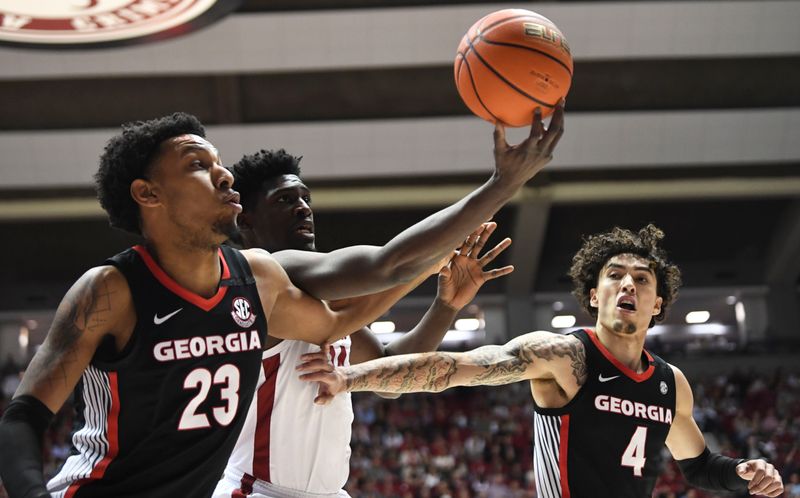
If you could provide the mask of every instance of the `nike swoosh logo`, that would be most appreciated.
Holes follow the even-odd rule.
[[[619,375],[608,377],[604,377],[601,373],[598,378],[599,381],[602,382],[607,382],[615,379],[621,376]]]
[[[181,308],[169,314],[159,318],[158,313],[154,315],[153,321],[155,325],[159,325],[165,322],[175,315],[181,311],[182,311],[182,308]]]

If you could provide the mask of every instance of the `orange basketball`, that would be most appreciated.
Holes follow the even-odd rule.
[[[506,125],[517,127],[529,125],[532,121],[534,109],[541,106],[543,118],[552,113],[559,99],[566,96],[571,85],[573,62],[569,47],[561,31],[548,19],[531,11],[520,9],[504,9],[490,14],[477,21],[468,31],[459,45],[454,66],[455,81],[461,98],[473,113],[490,122],[499,121]]]

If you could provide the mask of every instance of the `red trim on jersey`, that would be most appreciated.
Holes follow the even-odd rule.
[[[231,498],[243,498],[252,494],[253,490],[252,486],[255,482],[256,478],[250,474],[244,473],[241,480],[240,485],[241,483],[240,489],[234,490],[231,495]]]
[[[227,291],[228,287],[223,285],[219,287],[216,294],[210,298],[205,298],[183,287],[168,275],[155,261],[144,246],[137,245],[132,248],[142,257],[145,264],[157,280],[168,289],[183,299],[206,311],[213,309],[224,297]],[[221,249],[219,249],[219,256],[222,266],[222,271],[221,280],[230,279],[230,272]]]
[[[346,358],[346,350],[345,346],[340,346],[340,354],[338,360],[338,366],[344,366]]]
[[[120,406],[117,376],[117,372],[109,372],[108,376],[111,395],[111,405],[107,417],[107,434],[109,445],[108,451],[104,457],[93,469],[88,477],[78,480],[69,486],[65,494],[65,498],[72,498],[81,486],[89,482],[96,480],[101,479],[110,463],[117,455],[119,450],[118,431],[118,422]]]
[[[594,331],[589,329],[584,329],[589,337],[598,349],[603,355],[607,359],[625,375],[638,383],[642,382],[649,379],[655,371],[655,367],[653,358],[647,350],[643,350],[645,354],[649,364],[648,368],[642,373],[637,373],[622,363],[602,344]]]
[[[280,364],[280,355],[275,355],[263,360],[262,364],[265,376],[265,381],[259,388],[257,394],[257,414],[252,467],[254,477],[270,483],[270,449],[271,415],[273,411],[277,377]]]
[[[570,491],[568,481],[568,467],[567,462],[568,458],[569,424],[570,416],[567,414],[561,416],[559,458],[560,479],[562,491],[562,498],[570,498]]]

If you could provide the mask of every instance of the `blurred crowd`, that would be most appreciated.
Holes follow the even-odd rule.
[[[386,400],[369,393],[355,393],[353,397],[355,416],[352,439],[351,474],[346,488],[354,498],[409,497],[466,497],[509,498],[536,497],[532,465],[533,406],[529,387],[525,382],[512,385],[487,388],[460,388],[433,395],[421,394],[406,395],[394,400]],[[736,371],[729,374],[690,379],[694,389],[695,417],[711,449],[733,457],[766,458],[780,469],[786,485],[785,498],[800,498],[800,373],[776,370],[768,375]],[[53,475],[70,452],[69,437],[73,422],[73,407],[69,402],[57,415],[45,438],[45,475]],[[662,465],[664,470],[656,485],[654,498],[713,498],[719,495],[694,489],[686,485],[677,467],[665,449]],[[0,410],[5,407],[19,382],[20,370],[7,364],[2,370],[2,396]],[[0,485],[0,497],[6,496]]]

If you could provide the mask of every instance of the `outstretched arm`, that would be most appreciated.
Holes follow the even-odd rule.
[[[735,459],[711,452],[706,447],[703,435],[693,418],[693,397],[691,388],[685,376],[680,370],[673,366],[676,383],[676,415],[667,437],[666,444],[682,471],[687,481],[694,486],[717,491],[747,491],[753,495],[779,496],[783,491],[782,477],[773,465],[763,460],[753,460]]]
[[[374,391],[399,393],[416,392],[437,392],[457,386],[499,385],[540,378],[553,378],[561,385],[581,386],[586,378],[585,350],[581,342],[573,337],[539,331],[520,336],[501,346],[486,346],[464,353],[434,352],[388,357],[345,368],[335,368],[312,360],[297,367],[298,371],[305,372],[300,378],[306,381],[319,382],[327,386],[314,402],[326,403],[336,394],[346,391]]]
[[[335,301],[329,303],[312,297],[293,285],[279,264],[264,251],[250,250],[243,252],[256,276],[263,307],[267,314],[269,335],[277,338],[299,340],[316,344],[331,342],[348,335],[370,323],[379,317],[401,298],[427,278],[432,271],[425,272],[412,281],[376,294]],[[442,263],[433,270],[438,270]]]
[[[493,216],[517,191],[552,159],[552,154],[563,132],[564,113],[563,103],[557,106],[548,130],[543,127],[540,111],[535,115],[530,136],[520,144],[512,146],[506,142],[504,127],[496,125],[494,140],[495,171],[487,182],[458,202],[432,215],[402,232],[382,247],[366,246],[349,247],[325,254],[300,251],[283,251],[275,253],[275,257],[285,269],[294,283],[315,297],[330,300],[377,292],[413,278],[453,249],[476,226]]]

